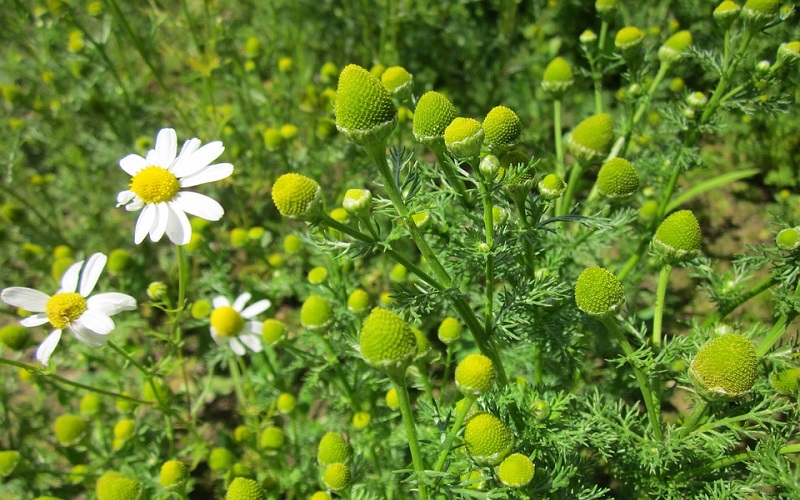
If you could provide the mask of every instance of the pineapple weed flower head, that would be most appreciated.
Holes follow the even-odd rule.
[[[253,319],[271,306],[271,301],[264,299],[245,307],[252,296],[248,293],[243,293],[236,298],[232,304],[226,297],[220,296],[213,299],[212,303],[214,308],[210,316],[210,332],[213,339],[218,345],[227,344],[236,355],[241,356],[245,354],[245,346],[255,352],[261,352],[263,348],[261,341],[261,335],[263,327],[263,323]]]
[[[136,309],[136,302],[134,298],[125,294],[113,292],[100,293],[90,297],[108,259],[103,253],[96,253],[84,261],[77,262],[68,268],[61,278],[59,291],[54,295],[50,296],[40,291],[23,287],[10,287],[3,290],[0,298],[8,304],[35,313],[19,322],[26,327],[40,326],[48,322],[55,328],[39,346],[36,352],[36,359],[45,366],[59,342],[64,328],[68,328],[80,342],[94,348],[103,347],[107,342],[110,333],[116,326],[110,317],[122,311]]]
[[[220,204],[208,196],[182,189],[223,179],[231,175],[234,166],[229,163],[212,164],[225,150],[220,140],[201,146],[201,140],[194,138],[186,141],[177,157],[177,138],[174,129],[166,128],[160,130],[156,138],[155,146],[144,158],[136,154],[131,154],[121,159],[118,165],[132,177],[128,189],[117,194],[117,206],[124,205],[127,211],[141,211],[135,227],[134,242],[139,245],[149,233],[151,241],[156,242],[166,233],[172,243],[182,245],[188,244],[193,233],[186,213],[211,221],[219,220],[225,212]]]

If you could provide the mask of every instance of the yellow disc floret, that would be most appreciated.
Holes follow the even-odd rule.
[[[187,466],[183,462],[176,460],[169,460],[163,464],[160,470],[160,483],[162,487],[169,489],[175,489],[179,488],[185,484],[189,477],[189,471]]]
[[[277,427],[272,426],[264,429],[260,436],[259,443],[262,449],[269,451],[275,451],[280,449],[285,445],[286,436],[283,430]]]
[[[333,491],[337,491],[345,489],[350,485],[351,477],[350,471],[346,464],[342,463],[335,463],[326,467],[323,473],[323,481],[326,486]]]
[[[98,478],[96,485],[96,496],[97,500],[137,500],[142,498],[143,486],[139,480],[126,476],[118,472],[112,471],[108,471]]]
[[[218,335],[224,337],[235,337],[241,332],[244,326],[244,318],[236,310],[229,306],[222,306],[213,310],[210,317],[210,323]]]
[[[320,330],[329,326],[333,320],[333,309],[330,301],[318,295],[311,294],[304,302],[301,308],[300,319],[302,326],[310,330]]]
[[[281,214],[286,217],[293,218],[316,214],[314,209],[319,207],[321,200],[321,188],[317,182],[303,175],[294,173],[289,173],[283,175],[276,180],[273,186],[272,193],[272,198],[275,205]]]
[[[384,141],[388,136],[396,123],[397,110],[392,100],[391,94],[378,78],[365,69],[355,64],[350,64],[343,69],[339,77],[335,102],[335,111],[336,127],[352,141],[361,145],[366,141]]]
[[[695,387],[701,395],[710,400],[732,400],[747,394],[752,387],[756,377],[758,359],[754,345],[748,338],[738,334],[727,334],[715,338],[708,343],[697,353],[690,366],[690,374]]]
[[[80,416],[72,414],[65,414],[56,418],[53,424],[53,430],[57,440],[63,446],[70,446],[79,442],[87,432],[89,425],[87,420]]]
[[[559,198],[564,192],[567,186],[563,179],[558,175],[552,172],[541,179],[538,184],[538,189],[541,196],[546,200],[554,200]]]
[[[579,123],[571,133],[569,139],[568,144],[573,153],[582,161],[590,162],[598,159],[607,156],[611,149],[613,142],[613,127],[611,116],[607,114],[599,114],[588,118]]]
[[[226,495],[226,500],[266,500],[266,495],[262,487],[255,480],[244,477],[237,477],[231,482]]]
[[[144,203],[159,203],[172,200],[178,192],[180,188],[179,182],[175,175],[166,169],[158,166],[150,166],[143,169],[132,177],[130,184],[129,189],[139,197]]]
[[[415,109],[413,120],[413,132],[416,139],[424,144],[431,146],[437,143],[442,143],[445,129],[456,117],[456,110],[452,103],[442,94],[434,91],[429,91],[420,98]]]
[[[578,308],[592,316],[603,316],[616,311],[624,301],[624,291],[621,284],[614,274],[601,267],[595,266],[584,270],[577,279],[575,286],[575,298]]]
[[[447,148],[454,156],[461,158],[466,158],[477,156],[484,138],[485,133],[481,123],[476,120],[471,118],[457,117],[448,125],[444,131],[444,141]]]
[[[688,30],[683,30],[674,34],[665,41],[658,51],[658,56],[661,61],[667,63],[672,63],[681,59],[693,41],[691,34]]]
[[[487,392],[492,386],[495,380],[496,372],[491,360],[487,357],[481,354],[471,354],[462,360],[458,365],[455,371],[455,378],[456,384],[460,392],[466,396],[477,397]]]
[[[352,450],[350,446],[340,434],[333,432],[328,432],[322,438],[319,443],[317,451],[317,461],[322,466],[327,466],[336,463],[347,463],[350,459],[352,454]]]
[[[506,147],[514,144],[519,140],[521,133],[521,123],[519,118],[516,113],[507,107],[503,106],[496,106],[487,114],[484,120],[483,125],[485,136],[484,142],[491,148]]]
[[[699,223],[693,213],[689,210],[681,210],[670,215],[659,225],[652,242],[653,248],[666,259],[672,261],[682,261],[692,258],[701,248],[701,235]]]
[[[79,318],[86,310],[86,301],[80,294],[72,292],[64,292],[56,294],[49,299],[46,304],[45,309],[48,319],[53,326],[58,329],[63,329],[71,323]]]
[[[464,433],[464,438],[469,455],[480,465],[491,466],[499,464],[510,452],[514,443],[514,438],[510,429],[498,418],[488,413],[478,413],[467,422]]]
[[[395,313],[383,308],[374,308],[364,322],[359,339],[360,350],[362,358],[369,364],[380,369],[402,369],[407,367],[413,360],[417,352],[417,342],[413,332],[407,323]]]
[[[618,31],[615,37],[615,45],[617,49],[623,50],[628,50],[636,47],[640,44],[644,37],[644,32],[639,28],[632,26],[622,28]]]
[[[612,199],[625,198],[629,197],[635,193],[639,186],[639,176],[632,164],[626,160],[621,158],[614,158],[605,162],[598,173],[597,182],[598,192],[602,195]]]
[[[497,471],[499,480],[505,485],[514,488],[521,488],[530,483],[534,475],[535,467],[530,458],[519,453],[514,453],[506,458],[500,465]]]

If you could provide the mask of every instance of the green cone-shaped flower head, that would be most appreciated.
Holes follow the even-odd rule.
[[[354,215],[363,214],[367,214],[370,212],[372,205],[372,196],[370,191],[366,189],[348,189],[345,194],[342,203],[343,208],[349,213]]]
[[[397,122],[397,110],[392,100],[391,94],[378,78],[365,69],[355,64],[350,64],[344,68],[340,74],[335,99],[335,116],[337,129],[353,142],[360,145],[374,144],[383,145]]]
[[[20,460],[20,453],[15,450],[4,450],[0,452],[0,476],[7,477],[11,475],[17,466]]]
[[[494,383],[496,375],[496,371],[490,358],[481,354],[470,354],[459,363],[455,371],[455,378],[456,384],[460,392],[466,396],[476,397],[480,396],[489,391]]]
[[[586,162],[592,162],[608,155],[613,144],[613,127],[611,116],[607,114],[598,114],[584,120],[577,125],[570,135],[568,142],[569,147],[575,156],[580,160]]]
[[[690,373],[693,383],[699,394],[709,400],[732,400],[747,394],[751,389],[755,380],[758,359],[754,345],[748,338],[738,334],[731,333],[719,336],[710,341],[700,350],[692,361],[690,368]]]
[[[160,485],[165,488],[172,490],[179,489],[185,484],[189,477],[189,471],[187,466],[183,462],[176,460],[169,460],[163,464],[160,470]]]
[[[302,326],[310,330],[322,330],[330,326],[333,320],[333,309],[330,301],[316,294],[311,294],[304,302],[301,308],[300,319]]]
[[[244,477],[236,477],[229,485],[226,495],[226,500],[266,500],[267,497],[263,489],[258,482],[252,479]]]
[[[366,311],[370,305],[370,298],[368,293],[362,289],[356,289],[349,295],[347,303],[348,308],[352,313],[360,314]]]
[[[24,326],[17,324],[10,324],[0,328],[0,342],[7,348],[13,351],[18,351],[25,348],[29,340],[30,336],[29,332]]]
[[[778,392],[782,394],[797,397],[800,393],[800,367],[797,367],[784,370],[774,373],[770,376],[770,382],[772,387]]]
[[[88,430],[89,424],[87,420],[79,415],[71,414],[65,414],[56,418],[53,428],[56,438],[61,445],[67,447],[78,443],[84,436]]]
[[[415,336],[408,324],[396,314],[386,309],[380,308],[374,308],[364,322],[359,339],[360,350],[362,358],[369,364],[379,369],[386,370],[403,370],[412,362],[417,352],[417,345]]]
[[[693,258],[701,248],[701,235],[699,223],[693,213],[689,210],[683,210],[674,213],[667,217],[658,228],[652,242],[653,248],[666,260],[672,262],[679,262]]]
[[[484,143],[494,151],[501,151],[513,145],[519,140],[521,133],[521,123],[519,118],[516,113],[507,107],[503,106],[496,106],[487,114],[483,122],[484,138]]]
[[[538,184],[538,189],[541,196],[543,198],[550,201],[558,199],[564,192],[567,186],[563,179],[555,173],[551,173],[541,179]]]
[[[112,471],[108,471],[98,478],[96,485],[96,494],[97,500],[138,500],[142,498],[143,486],[139,480],[126,476],[118,472]]]
[[[541,87],[554,98],[560,99],[572,86],[574,82],[574,77],[570,66],[566,60],[560,57],[555,57],[548,65],[545,70],[541,83]]]
[[[278,427],[271,426],[264,429],[260,435],[259,442],[261,448],[269,452],[274,452],[283,448],[286,440],[286,436],[283,430]]]
[[[672,63],[676,62],[682,58],[686,51],[692,43],[692,38],[691,33],[687,30],[683,30],[677,32],[668,38],[658,50],[658,56],[661,62],[666,63]]]
[[[305,176],[295,173],[288,173],[281,176],[275,181],[272,191],[272,200],[279,211],[284,217],[293,218],[312,218],[321,212],[321,188],[317,182]]]
[[[639,46],[644,38],[644,32],[640,29],[634,26],[627,26],[618,31],[615,37],[615,45],[618,50],[625,51],[631,50]]]
[[[223,471],[229,469],[234,462],[235,456],[229,449],[222,447],[217,447],[212,449],[207,460],[209,468],[213,471]]]
[[[498,477],[503,484],[509,487],[516,488],[521,488],[529,484],[533,478],[535,471],[535,466],[528,456],[518,453],[514,453],[505,458],[498,468]]]
[[[639,176],[632,164],[626,160],[621,158],[614,158],[605,162],[598,173],[597,183],[598,192],[602,195],[609,198],[614,199],[628,198],[638,190],[639,184]]]
[[[339,491],[345,489],[350,486],[351,476],[350,471],[347,465],[343,463],[334,463],[327,466],[323,473],[323,482],[331,491]]]
[[[420,142],[430,147],[438,146],[441,147],[444,143],[444,132],[448,125],[456,118],[457,114],[456,110],[452,103],[442,94],[434,91],[429,91],[422,96],[419,100],[416,107],[413,118],[413,132],[416,139]]]
[[[759,29],[772,20],[778,12],[780,5],[780,0],[748,0],[743,7],[741,11],[741,15],[746,25],[753,29]]]
[[[455,318],[451,317],[447,317],[443,319],[438,328],[437,334],[440,341],[447,345],[451,344],[461,338],[463,331],[463,325]]]
[[[457,117],[447,126],[444,132],[444,141],[447,148],[454,157],[461,158],[470,158],[478,155],[484,139],[485,133],[481,123],[476,120],[471,118]]]
[[[464,433],[464,438],[468,452],[475,462],[484,466],[494,466],[500,463],[510,452],[514,444],[514,438],[510,429],[497,417],[488,413],[479,413],[471,418],[466,425]]]
[[[800,228],[788,228],[780,231],[777,235],[775,240],[777,248],[787,251],[793,251],[800,247]]]
[[[324,467],[336,463],[347,463],[350,459],[352,455],[352,449],[342,435],[334,432],[328,432],[323,436],[318,445],[317,454],[317,460],[320,465]]]
[[[579,276],[575,285],[575,298],[578,308],[591,316],[602,316],[616,312],[625,300],[623,286],[615,275],[602,267],[595,266],[585,269]]]
[[[262,325],[262,339],[269,345],[273,345],[277,343],[287,336],[287,332],[285,325],[280,321],[273,319],[266,319]]]
[[[415,356],[415,360],[419,360],[424,358],[426,356],[431,352],[431,348],[430,343],[426,335],[421,330],[417,328],[412,326],[411,330],[415,337],[417,347],[417,351]]]
[[[730,27],[739,15],[741,9],[738,4],[730,0],[723,0],[715,9],[713,13],[713,17],[720,27],[726,30]]]
[[[387,90],[393,94],[400,102],[410,97],[413,89],[413,76],[404,68],[400,66],[394,66],[386,69],[381,76],[381,82]]]

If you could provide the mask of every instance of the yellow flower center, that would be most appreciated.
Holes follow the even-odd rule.
[[[240,314],[230,306],[224,306],[215,309],[211,314],[210,319],[211,326],[215,329],[218,335],[226,337],[233,337],[238,335],[244,327],[244,320]]]
[[[56,294],[47,301],[45,311],[50,322],[56,329],[62,329],[80,317],[86,310],[86,301],[80,294],[72,292],[64,292]]]
[[[132,178],[130,184],[130,190],[146,203],[158,203],[172,200],[178,192],[180,187],[178,179],[170,172],[166,169],[158,166],[150,166],[143,169]]]

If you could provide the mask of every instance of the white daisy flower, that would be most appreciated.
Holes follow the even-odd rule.
[[[174,244],[183,245],[189,243],[192,231],[186,213],[214,222],[222,217],[224,210],[218,202],[207,196],[181,189],[220,180],[230,176],[234,166],[229,163],[210,164],[225,151],[221,141],[215,141],[200,147],[201,141],[195,137],[186,141],[176,158],[177,140],[175,131],[170,128],[160,129],[156,139],[155,146],[144,158],[136,154],[131,154],[121,159],[119,163],[121,168],[132,177],[128,189],[117,194],[117,206],[125,205],[127,211],[142,211],[136,223],[134,238],[135,244],[140,244],[148,233],[152,242],[159,241],[165,233]]]
[[[94,348],[99,348],[106,344],[109,333],[116,327],[110,316],[125,310],[136,310],[136,300],[128,295],[114,292],[102,293],[89,297],[107,261],[107,257],[101,253],[96,253],[84,261],[77,262],[68,268],[61,278],[60,289],[52,297],[40,291],[23,287],[10,287],[3,290],[0,297],[7,304],[35,313],[19,322],[26,327],[34,327],[49,323],[55,328],[40,345],[36,352],[36,359],[45,366],[60,340],[63,328],[68,328],[79,341]]]
[[[243,293],[236,298],[232,305],[227,298],[220,296],[213,299],[212,303],[214,308],[210,316],[210,330],[213,340],[218,344],[228,344],[235,354],[241,356],[245,354],[245,346],[255,352],[261,352],[263,348],[261,341],[262,322],[252,319],[271,306],[271,301],[264,299],[245,307],[247,303],[251,298],[251,293]]]

